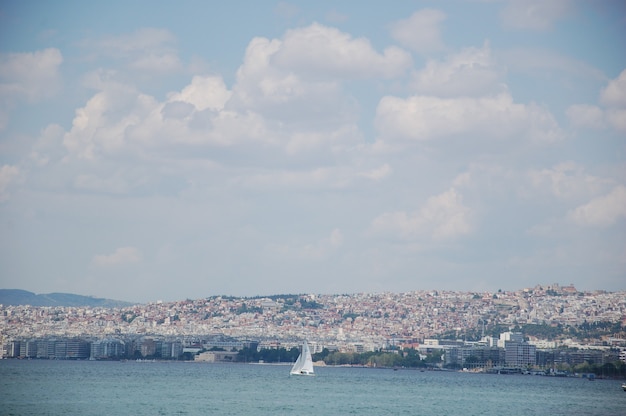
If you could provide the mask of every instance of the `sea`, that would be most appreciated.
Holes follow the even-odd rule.
[[[549,415],[553,416],[598,415],[626,415],[626,394],[617,380],[550,377],[544,376],[483,374],[456,372],[337,367],[316,367],[316,376],[289,376],[290,367],[285,365],[225,364],[182,362],[134,362],[31,360],[0,360],[0,415],[7,415],[304,415],[499,415]]]

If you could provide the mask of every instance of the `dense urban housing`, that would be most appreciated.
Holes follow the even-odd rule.
[[[87,359],[193,359],[207,361],[236,361],[245,356],[241,351],[288,350],[295,348],[306,338],[313,353],[322,358],[332,352],[359,354],[382,351],[405,356],[410,349],[422,360],[437,354],[438,360],[433,363],[451,368],[481,369],[506,367],[515,368],[552,368],[581,365],[602,365],[626,360],[626,343],[624,329],[626,321],[626,292],[580,292],[573,287],[555,284],[508,292],[483,293],[440,291],[419,291],[404,293],[333,295],[281,295],[252,298],[241,298],[221,296],[174,302],[158,302],[121,308],[67,307],[0,306],[2,354],[4,358]]]

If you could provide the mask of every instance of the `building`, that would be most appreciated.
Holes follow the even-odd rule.
[[[505,341],[505,362],[507,366],[514,367],[523,367],[536,365],[536,347],[528,343],[511,341]]]
[[[28,340],[20,342],[20,350],[19,357],[24,358],[37,358],[37,341],[35,340]]]
[[[178,341],[163,341],[159,344],[160,348],[157,352],[158,356],[164,359],[176,359],[180,357],[183,353],[183,347],[182,342]]]
[[[238,354],[237,352],[217,351],[208,351],[199,354],[195,356],[194,361],[205,362],[231,362],[235,361]]]
[[[11,341],[9,342],[4,344],[3,349],[3,357],[10,358],[16,358],[20,356],[20,341]]]
[[[96,360],[103,359],[117,359],[125,356],[126,352],[125,343],[121,340],[111,338],[91,342],[91,348],[90,359]]]
[[[17,358],[64,359],[87,359],[90,355],[90,343],[81,339],[76,338],[68,339],[34,339],[18,341],[13,341],[7,345],[6,357]]]
[[[466,368],[487,368],[495,366],[500,366],[504,364],[505,360],[504,352],[501,348],[493,347],[472,346],[470,347],[453,347],[446,350],[445,359],[445,364],[455,366]]]
[[[540,367],[544,367],[553,366],[555,362],[555,358],[556,354],[554,350],[542,350],[538,349],[536,352],[536,365]]]
[[[157,341],[151,338],[146,338],[141,342],[139,350],[141,354],[142,357],[153,357],[156,355],[157,347]]]
[[[90,354],[90,343],[87,342],[81,339],[70,339],[65,341],[65,359],[85,359],[89,358]]]
[[[505,344],[507,341],[510,342],[515,342],[520,343],[524,342],[523,334],[518,332],[514,333],[515,332],[505,332],[500,334],[500,337],[497,343],[497,346],[501,348],[505,348]]]

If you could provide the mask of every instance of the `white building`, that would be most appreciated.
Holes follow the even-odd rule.
[[[498,341],[498,347],[505,348],[505,343],[508,342],[513,342],[522,343],[524,342],[523,335],[522,333],[516,332],[505,332],[500,334],[500,338]]]

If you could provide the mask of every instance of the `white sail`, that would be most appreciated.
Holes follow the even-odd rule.
[[[304,341],[301,352],[293,366],[289,374],[296,375],[314,375],[313,363],[311,355],[310,350],[306,341]]]

